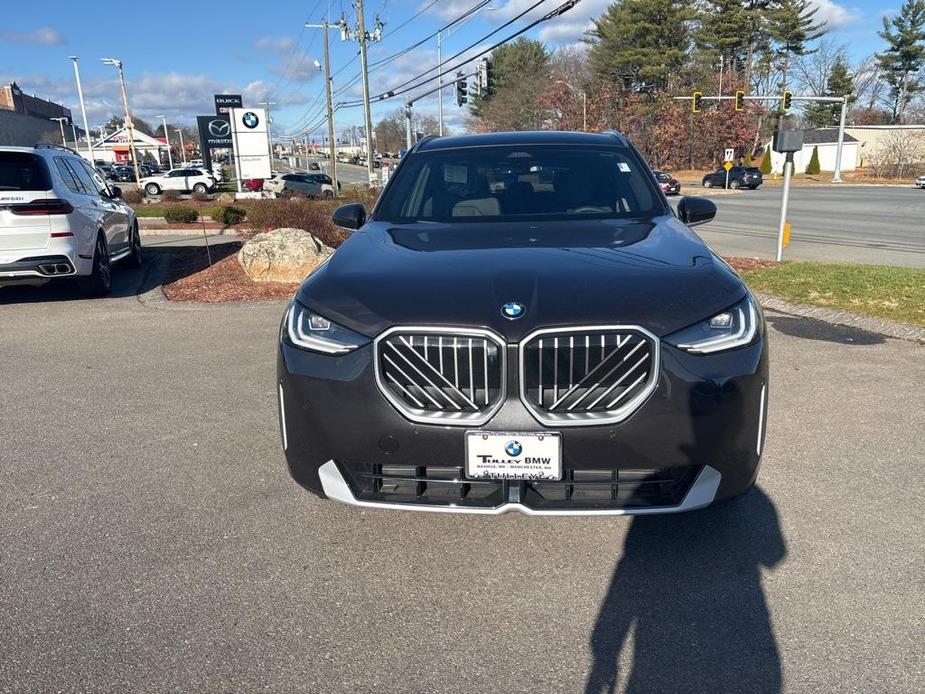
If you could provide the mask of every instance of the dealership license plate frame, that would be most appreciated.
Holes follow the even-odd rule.
[[[471,430],[465,432],[465,448],[464,471],[466,479],[476,480],[541,481],[560,481],[563,476],[562,453],[562,436],[560,432],[526,432]],[[492,474],[481,474],[472,470],[470,454],[472,450],[471,442],[475,436],[491,440],[494,453],[499,460],[505,460],[505,445],[512,440],[517,440],[523,445],[524,441],[533,442],[528,446],[524,446],[524,458],[534,457],[529,454],[529,450],[535,450],[544,443],[548,446],[547,439],[555,442],[555,460],[548,466],[536,468],[537,472],[545,472],[544,476],[529,476],[529,467],[519,466],[516,470],[522,474],[519,476],[502,473],[502,463],[492,467],[496,471]]]

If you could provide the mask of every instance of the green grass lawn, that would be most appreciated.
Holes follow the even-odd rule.
[[[925,326],[925,270],[899,267],[812,262],[786,262],[777,266],[742,272],[742,276],[752,289],[778,296],[796,303],[842,309],[861,314],[918,325]]]
[[[142,218],[157,217],[163,217],[168,207],[167,205],[146,204],[142,205],[133,206],[137,216]],[[180,201],[172,207],[189,207],[198,211],[201,218],[210,219],[212,213],[216,206],[210,204],[200,207],[200,203],[190,200]]]

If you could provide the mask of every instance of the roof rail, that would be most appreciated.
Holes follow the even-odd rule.
[[[629,145],[628,141],[624,135],[620,132],[614,129],[608,129],[603,131],[603,134],[607,134],[612,136],[616,138],[620,143],[624,145]]]
[[[67,146],[50,143],[38,143],[34,145],[34,149],[55,149],[64,150],[70,152],[74,154],[80,155],[80,153],[76,150]]]
[[[431,134],[428,134],[418,140],[412,147],[409,151],[410,152],[417,150],[422,144],[437,138],[439,136]]]

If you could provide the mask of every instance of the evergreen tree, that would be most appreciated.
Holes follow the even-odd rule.
[[[494,49],[491,55],[493,75],[493,94],[486,99],[477,99],[471,107],[472,114],[483,121],[484,128],[494,130],[518,130],[541,129],[545,119],[545,108],[538,103],[537,97],[542,93],[549,76],[549,53],[542,42],[521,37],[511,43],[502,45]]]
[[[814,148],[809,162],[806,168],[806,174],[814,175],[819,174],[821,170],[820,165],[818,149],[818,146],[814,146]]]
[[[616,0],[601,17],[595,19],[587,40],[591,45],[589,52],[589,63],[592,71],[602,81],[623,86],[624,88],[649,94],[670,89],[672,77],[684,66],[690,41],[688,22],[693,16],[690,2],[683,0]]]
[[[698,27],[693,38],[699,47],[721,56],[726,64],[737,70],[744,66],[751,37],[751,28],[749,13],[744,0],[707,0],[702,7],[699,17]]]
[[[896,123],[901,122],[912,95],[922,90],[924,84],[915,76],[925,65],[925,0],[906,0],[897,15],[883,18],[883,30],[877,33],[888,43],[888,49],[876,56],[890,89],[891,105],[891,122]]]
[[[824,24],[817,24],[815,18],[819,6],[812,6],[808,0],[774,0],[766,10],[769,36],[776,46],[778,55],[783,59],[783,80],[782,89],[786,89],[788,82],[789,62],[792,55],[804,55],[809,52],[808,44],[825,34]]]
[[[836,97],[849,96],[849,105],[855,101],[853,94],[855,89],[854,78],[849,71],[847,61],[843,55],[838,55],[833,63],[826,82],[826,88],[822,96]],[[806,124],[811,127],[829,127],[838,125],[840,118],[841,105],[836,103],[821,103],[811,102],[804,109],[803,113]]]
[[[766,175],[772,173],[771,154],[771,148],[769,144],[764,153],[760,167],[761,172]]]

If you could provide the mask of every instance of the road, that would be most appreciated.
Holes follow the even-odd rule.
[[[316,499],[289,479],[280,449],[274,392],[274,351],[282,303],[189,307],[140,302],[135,295],[143,274],[117,271],[114,298],[77,301],[64,292],[0,292],[0,348],[4,397],[0,403],[0,691],[599,692],[614,678],[619,692],[919,692],[925,690],[922,447],[925,428],[925,347],[800,319],[770,314],[773,388],[765,458],[756,490],[731,504],[678,517],[537,519],[517,515],[489,518],[358,510]]]
[[[786,259],[821,260],[897,265],[925,268],[925,190],[869,185],[834,185],[830,186],[794,186],[791,190],[789,219],[792,225],[791,244],[785,251]],[[715,221],[697,228],[697,232],[721,254],[773,258],[775,254],[782,188],[767,186],[754,191],[742,191],[710,197],[717,203],[718,211]],[[681,191],[692,196],[701,193],[702,189],[687,187]]]

